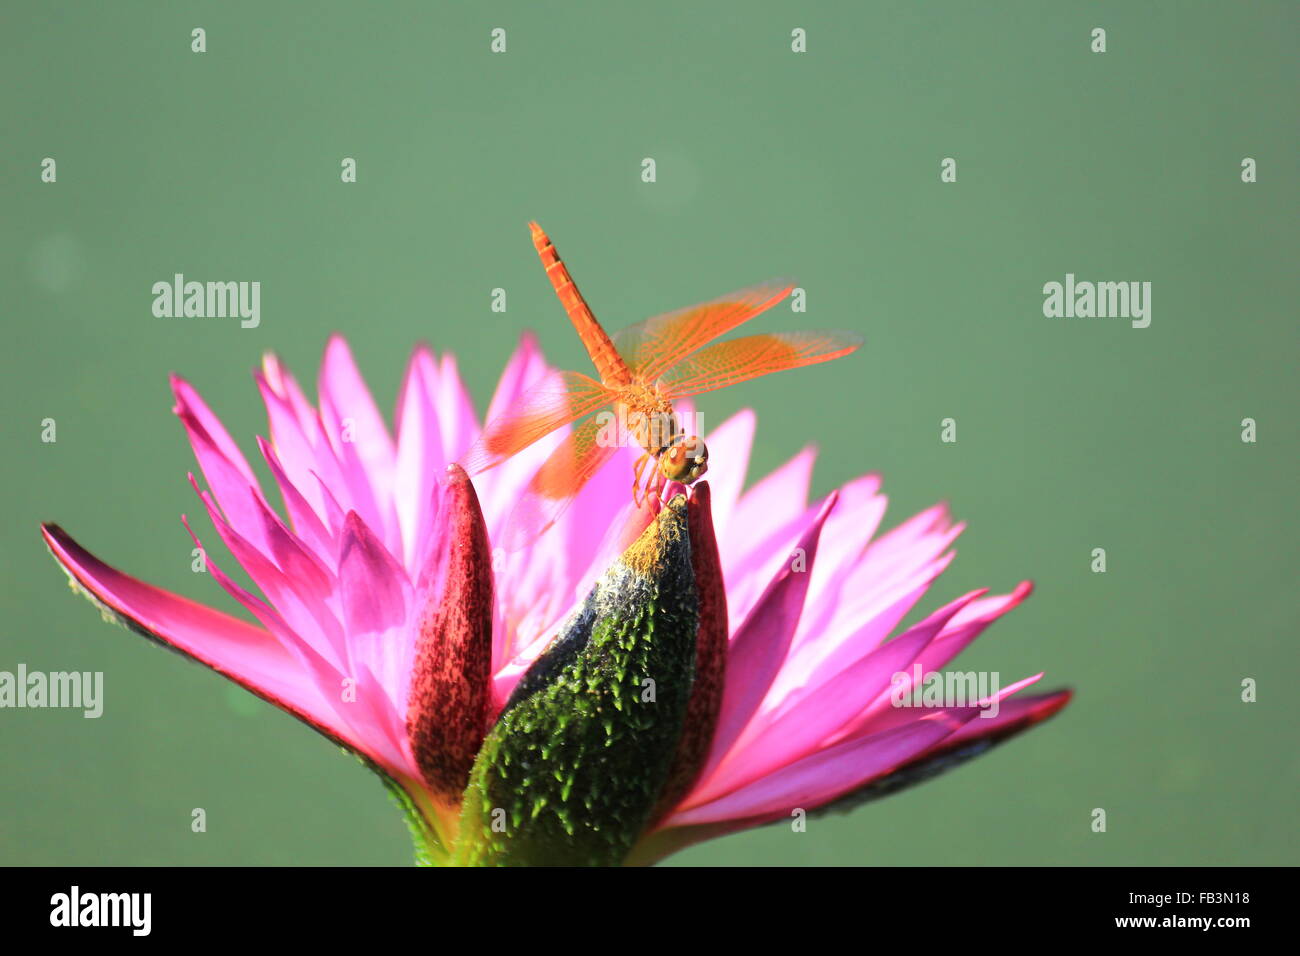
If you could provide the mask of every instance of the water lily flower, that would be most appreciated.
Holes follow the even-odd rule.
[[[988,626],[1030,594],[1028,582],[1003,595],[967,593],[900,631],[900,625],[948,564],[960,526],[938,505],[878,535],[886,506],[877,475],[865,475],[810,505],[811,449],[742,491],[756,417],[742,411],[705,436],[715,465],[691,492],[671,485],[657,517],[631,508],[628,489],[635,449],[620,450],[548,532],[518,552],[492,547],[526,483],[565,434],[563,429],[470,481],[457,465],[481,426],[452,356],[417,347],[408,364],[390,432],[340,336],[325,349],[315,405],[273,355],[254,376],[268,412],[270,438],[256,441],[282,500],[284,518],[272,504],[244,454],[192,385],[173,376],[174,401],[207,487],[189,476],[217,536],[261,593],[247,591],[205,550],[207,571],[256,620],[256,624],[153,586],[99,560],[56,525],[43,525],[44,540],[71,582],[109,617],[209,667],[293,715],[360,758],[380,775],[408,814],[420,861],[431,863],[650,863],[694,842],[742,829],[863,802],[928,778],[1051,716],[1068,703],[1070,691],[1021,695],[1040,673],[977,699],[918,708],[896,706],[900,675],[938,673]],[[488,417],[501,413],[550,370],[531,336],[525,336],[497,386]]]

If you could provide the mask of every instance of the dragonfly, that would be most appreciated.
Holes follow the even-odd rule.
[[[794,287],[789,281],[768,281],[704,303],[646,319],[609,336],[595,317],[549,237],[536,222],[529,223],[532,239],[552,286],[596,369],[596,378],[572,370],[553,373],[524,394],[512,407],[489,422],[460,463],[471,476],[495,467],[546,436],[581,419],[535,473],[506,523],[504,547],[514,551],[540,536],[559,519],[581,489],[621,448],[630,445],[641,448],[632,473],[632,502],[638,509],[658,500],[669,481],[689,485],[706,473],[710,462],[704,439],[684,431],[674,401],[724,388],[768,374],[836,359],[859,349],[862,337],[846,331],[775,332],[714,341],[785,299]]]

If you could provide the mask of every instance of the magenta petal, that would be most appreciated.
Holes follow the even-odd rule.
[[[173,374],[169,377],[173,390],[178,401],[209,438],[218,454],[222,455],[239,473],[249,485],[257,486],[257,479],[244,456],[219,419],[211,410],[192,386],[178,375]]]
[[[920,666],[922,673],[936,672],[942,669],[995,620],[1015,607],[1032,592],[1032,583],[1023,581],[1010,596],[980,597],[980,592],[974,592],[977,599],[970,602],[951,618],[938,635],[918,656],[913,666]],[[877,701],[860,715],[846,731],[851,734],[875,730],[894,725],[903,718],[886,697]]]
[[[426,349],[420,348],[411,357],[399,398],[397,459],[394,478],[394,503],[401,530],[403,563],[409,568],[415,568],[417,559],[423,552],[422,543],[432,523],[432,509],[439,478],[445,471],[440,423],[435,401],[436,369],[433,358]]]
[[[203,423],[215,420],[204,406],[191,404],[198,396],[188,384],[177,376],[171,376],[176,400],[175,413],[181,420],[205,478],[223,512],[232,525],[258,549],[269,556],[272,548],[266,534],[261,507],[263,499],[255,480],[251,480],[251,470],[240,454],[234,461],[222,449],[233,445],[223,431],[214,436]]]
[[[385,541],[395,546],[396,522],[393,514],[392,483],[395,453],[388,429],[361,377],[346,341],[337,334],[330,337],[323,356],[319,384],[321,421],[352,494],[352,506]]]
[[[263,374],[254,376],[266,407],[272,445],[290,481],[302,494],[322,521],[327,521],[327,511],[317,482],[313,474],[323,475],[328,483],[340,488],[342,480],[339,474],[337,462],[320,429],[318,418],[312,409],[306,426],[285,397],[277,392]]]
[[[796,809],[811,810],[888,772],[942,741],[976,716],[976,708],[967,708],[963,713],[945,712],[929,714],[902,727],[871,736],[853,739],[818,752],[712,802],[676,813],[665,822],[665,826],[681,826],[715,822],[731,819],[745,819],[757,823],[789,815]]]
[[[379,754],[372,750],[341,721],[315,681],[303,681],[299,661],[265,630],[141,581],[108,566],[80,546],[58,526],[46,525],[41,530],[51,553],[78,586],[134,630],[171,647],[213,669],[350,748],[382,763]]]
[[[730,568],[771,539],[771,529],[798,519],[804,512],[816,454],[812,448],[805,448],[790,460],[760,480],[741,497],[730,515],[725,538],[719,540],[724,567]]]
[[[550,371],[540,350],[536,335],[531,332],[526,332],[521,335],[519,343],[514,353],[508,361],[489,404],[485,420],[490,422],[513,408],[518,399]]]
[[[340,545],[338,576],[346,629],[350,635],[381,631],[403,625],[407,618],[407,599],[410,589],[404,570],[354,511],[347,514]]]
[[[269,557],[257,549],[222,517],[208,494],[199,489],[194,477],[190,475],[191,484],[207,509],[211,520],[223,542],[257,585],[268,597],[294,629],[337,666],[346,660],[345,636],[328,602],[333,587],[332,576],[306,555],[294,562],[287,562],[293,573],[285,572]]]
[[[437,405],[440,417],[440,430],[443,441],[444,460],[448,462],[459,461],[477,436],[479,422],[469,395],[460,378],[455,357],[448,353],[443,356],[439,371]]]
[[[331,417],[339,424],[350,419],[355,425],[352,442],[363,465],[377,488],[383,488],[391,474],[394,450],[387,426],[361,376],[346,340],[336,334],[329,339],[323,359],[319,387],[322,411],[328,409]]]
[[[944,667],[979,636],[991,623],[1015,608],[1033,593],[1033,584],[1029,581],[1021,581],[1011,594],[984,598],[974,602],[957,614],[932,645],[925,650],[919,659],[925,671],[937,670]]]
[[[706,780],[729,753],[756,711],[784,662],[802,611],[822,527],[836,504],[836,495],[832,492],[811,526],[800,539],[798,546],[803,555],[803,567],[796,571],[790,558],[737,630],[730,644],[726,666],[726,682],[712,750],[700,779]]]
[[[770,714],[759,714],[714,776],[689,797],[692,805],[709,801],[814,752],[846,727],[855,716],[880,697],[888,698],[893,676],[908,669],[949,620],[976,595],[970,594],[869,653],[828,680],[790,692]]]
[[[972,740],[988,737],[1000,739],[1054,716],[1072,699],[1073,691],[1068,688],[1050,693],[1011,698],[1000,703],[997,716],[990,718],[981,717],[966,724],[944,742],[944,746],[957,746]]]
[[[742,409],[707,434],[706,442],[713,460],[727,463],[725,467],[709,473],[708,478],[712,487],[712,510],[717,537],[721,541],[726,535],[741,494],[750,456],[756,424],[756,417],[751,409]]]
[[[269,442],[259,436],[257,440],[259,448],[277,483],[295,532],[318,558],[336,553],[336,546],[330,530],[324,525],[302,491],[290,481],[277,454]]]

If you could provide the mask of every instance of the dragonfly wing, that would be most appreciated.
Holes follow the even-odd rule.
[[[510,514],[502,535],[503,546],[510,551],[516,551],[528,545],[555,523],[587,482],[620,448],[620,437],[611,433],[612,425],[604,421],[604,416],[594,416],[575,429],[551,454],[530,481],[523,495]]]
[[[495,466],[557,429],[597,410],[615,399],[614,393],[595,380],[576,372],[559,372],[550,374],[516,401],[508,411],[489,422],[460,463],[469,475],[473,475]]]
[[[728,294],[715,300],[646,319],[614,334],[612,341],[636,378],[651,383],[687,356],[781,301],[793,289],[793,283],[785,280],[774,280]]]
[[[837,331],[818,331],[763,334],[739,338],[716,344],[700,351],[668,371],[660,380],[661,391],[670,399],[712,391],[775,372],[828,361],[849,354],[861,346],[862,338],[854,333]]]

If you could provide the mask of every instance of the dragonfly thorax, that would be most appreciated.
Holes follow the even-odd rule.
[[[657,458],[682,438],[682,429],[670,402],[657,394],[654,390],[640,386],[633,386],[628,389],[620,410],[628,437],[639,445],[647,454]]]

